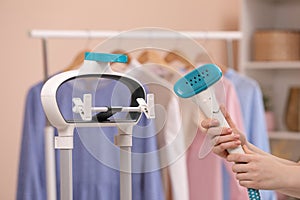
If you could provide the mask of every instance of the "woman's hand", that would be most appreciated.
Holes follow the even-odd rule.
[[[207,129],[207,133],[212,138],[214,145],[213,152],[231,162],[234,162],[232,169],[236,174],[237,179],[241,185],[248,188],[272,190],[276,190],[284,194],[300,198],[300,163],[298,163],[280,158],[263,151],[247,141],[243,133],[239,131],[236,127],[227,111],[222,106],[221,108],[222,112],[230,127],[231,128],[219,127],[219,122],[214,119],[204,119],[201,124],[203,128]],[[245,154],[234,153],[229,155],[226,149],[231,149],[237,147],[242,144]]]
[[[214,153],[226,159],[229,154],[228,155],[227,149],[233,149],[239,146],[239,145],[243,145],[247,143],[246,139],[243,133],[240,132],[236,127],[229,114],[223,106],[221,106],[221,110],[224,116],[230,127],[230,128],[223,127],[219,127],[219,121],[215,119],[206,119],[202,121],[201,126],[206,129],[207,129],[207,133],[213,140],[214,145],[213,150]]]
[[[236,173],[236,179],[239,181],[240,185],[249,188],[259,189],[276,190],[283,189],[279,186],[286,185],[282,183],[286,182],[284,174],[288,174],[284,171],[287,169],[287,165],[280,162],[273,156],[265,154],[266,155],[259,154],[252,151],[245,145],[243,147],[245,154],[232,154],[228,155],[227,160],[231,162],[236,162],[232,167],[233,172]]]

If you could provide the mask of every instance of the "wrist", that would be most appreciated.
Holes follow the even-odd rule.
[[[281,189],[285,190],[289,190],[298,189],[299,191],[300,182],[300,178],[299,176],[300,170],[299,166],[295,165],[289,165],[285,164],[284,166],[285,166],[282,172],[283,172],[281,176],[282,177],[281,180],[283,184]]]
[[[283,167],[285,168],[280,167],[281,173],[282,174],[278,174],[281,176],[281,181],[279,185],[277,186],[280,186],[278,190],[280,192],[287,195],[300,198],[300,166],[298,165],[281,164],[286,166]]]

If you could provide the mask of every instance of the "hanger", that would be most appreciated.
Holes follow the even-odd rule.
[[[126,51],[121,49],[117,49],[113,51],[110,53],[115,54],[123,54],[127,56],[127,61],[128,59],[127,63],[124,64],[129,64],[131,62],[131,58],[129,54],[126,52],[124,52]]]
[[[115,54],[122,54],[127,56],[127,63],[111,63],[111,65],[110,65],[113,71],[120,72],[127,72],[125,71],[129,69],[128,68],[132,60],[130,55],[128,53],[121,49],[117,49],[113,51],[110,53]]]
[[[151,50],[146,50],[142,52],[139,56],[137,60],[141,63],[143,64],[148,63],[152,63],[156,64],[163,65],[163,66],[168,65],[159,53],[155,52],[157,51]]]
[[[145,50],[139,55],[137,59],[139,63],[144,64],[153,64],[157,65],[156,72],[159,76],[164,77],[164,78],[171,77],[173,73],[170,72],[176,72],[176,70],[172,67],[170,67],[170,66],[158,52],[154,50],[146,49],[148,50]]]
[[[223,74],[227,74],[226,73],[228,69],[228,67],[227,66],[217,62],[214,63],[221,69],[221,70]]]
[[[89,49],[85,49],[81,51],[73,58],[73,59],[71,63],[64,69],[64,71],[68,71],[77,69],[78,68],[82,65],[83,62],[85,57],[85,53],[87,52],[91,52],[91,50]]]
[[[91,52],[92,50],[88,48],[89,45],[91,40],[90,33],[91,32],[89,32],[87,41],[85,45],[85,48],[78,53],[76,55],[73,59],[71,63],[64,69],[64,71],[68,71],[77,69],[83,64],[85,57],[85,53],[87,52]]]
[[[190,62],[177,50],[173,50],[173,51],[167,53],[164,58],[165,61],[170,64],[171,63],[175,61],[178,61],[183,64],[184,68],[183,66],[184,71],[188,71],[192,69],[194,69],[194,65]]]
[[[226,73],[228,69],[227,66],[226,66],[222,64],[217,62],[205,52],[206,53],[201,53],[196,56],[195,58],[195,62],[197,65],[207,63],[213,63],[217,65],[221,70],[224,75]]]

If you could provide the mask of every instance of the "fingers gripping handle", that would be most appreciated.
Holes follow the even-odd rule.
[[[220,126],[223,127],[228,127],[228,128],[230,127],[227,122],[225,118],[220,109],[219,107],[219,110],[216,112],[214,112],[212,117],[216,119],[220,122]],[[233,149],[227,149],[227,152],[231,154],[234,153],[238,153],[243,154],[245,153],[241,145],[239,145],[239,146]]]
[[[193,97],[193,101],[199,106],[202,111],[206,116],[207,117],[216,119],[220,122],[219,126],[222,127],[230,127],[220,109],[220,107],[216,98],[215,95],[214,91],[210,88],[208,88],[208,89],[198,94]],[[234,149],[228,149],[227,151],[230,153],[244,153],[244,152],[241,146],[238,147]]]
[[[222,127],[230,127],[220,109],[220,107],[216,98],[215,95],[214,91],[212,89],[208,88],[208,89],[198,94],[193,97],[193,101],[197,104],[207,117],[216,119],[220,122],[219,126]],[[250,188],[248,188],[248,195],[250,200],[261,200],[260,195],[258,190]],[[241,153],[241,154],[245,153],[241,146],[236,147],[238,148],[231,149],[227,149],[228,153]]]
[[[214,112],[212,116],[220,122],[220,126],[225,127],[230,127],[227,122],[225,118],[220,109],[219,108],[218,112]],[[248,196],[250,200],[261,200],[259,190],[254,189],[250,188],[248,188]],[[241,145],[236,148],[232,149],[227,149],[228,153],[232,154],[233,153],[238,153],[242,154],[245,153]]]

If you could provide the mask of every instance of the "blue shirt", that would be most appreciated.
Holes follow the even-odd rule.
[[[80,200],[94,199],[103,200],[120,200],[120,194],[119,171],[107,163],[107,157],[119,163],[118,148],[113,145],[113,138],[117,133],[117,129],[113,127],[107,127],[105,128],[89,128],[82,128],[74,130],[73,169],[73,200]],[[46,125],[46,121],[40,98],[40,92],[43,84],[39,83],[31,88],[28,93],[26,101],[19,166],[17,196],[17,200],[37,200],[46,199],[46,180],[45,167],[44,144],[44,128]],[[133,158],[132,165],[136,172],[132,174],[132,200],[159,200],[163,199],[163,191],[160,174],[160,170],[149,170],[146,166],[150,161],[142,156],[137,158]],[[155,125],[142,116],[141,120],[133,129],[133,145],[132,150],[135,154],[153,152],[157,151],[157,145],[155,135]],[[67,116],[72,116],[72,112],[70,98],[75,93],[66,86],[60,89],[61,97],[57,97],[63,113]],[[109,87],[104,87],[99,95],[103,97],[101,104],[112,103],[110,98],[113,94],[113,90]],[[57,196],[60,200],[59,165],[59,151],[56,151]],[[158,163],[159,157],[154,155],[151,159],[151,163]],[[115,151],[109,152],[105,147],[109,146]],[[136,166],[134,162],[137,162]]]
[[[265,114],[264,110],[262,93],[259,86],[257,82],[249,77],[239,74],[232,69],[228,69],[226,73],[225,72],[225,77],[229,79],[233,84],[236,90],[238,97],[240,101],[241,109],[243,117],[244,124],[246,137],[247,137],[248,141],[266,152],[270,152],[270,148],[268,136],[265,119]],[[276,199],[276,194],[272,191],[265,191],[261,190],[261,198],[265,200],[271,200]]]

